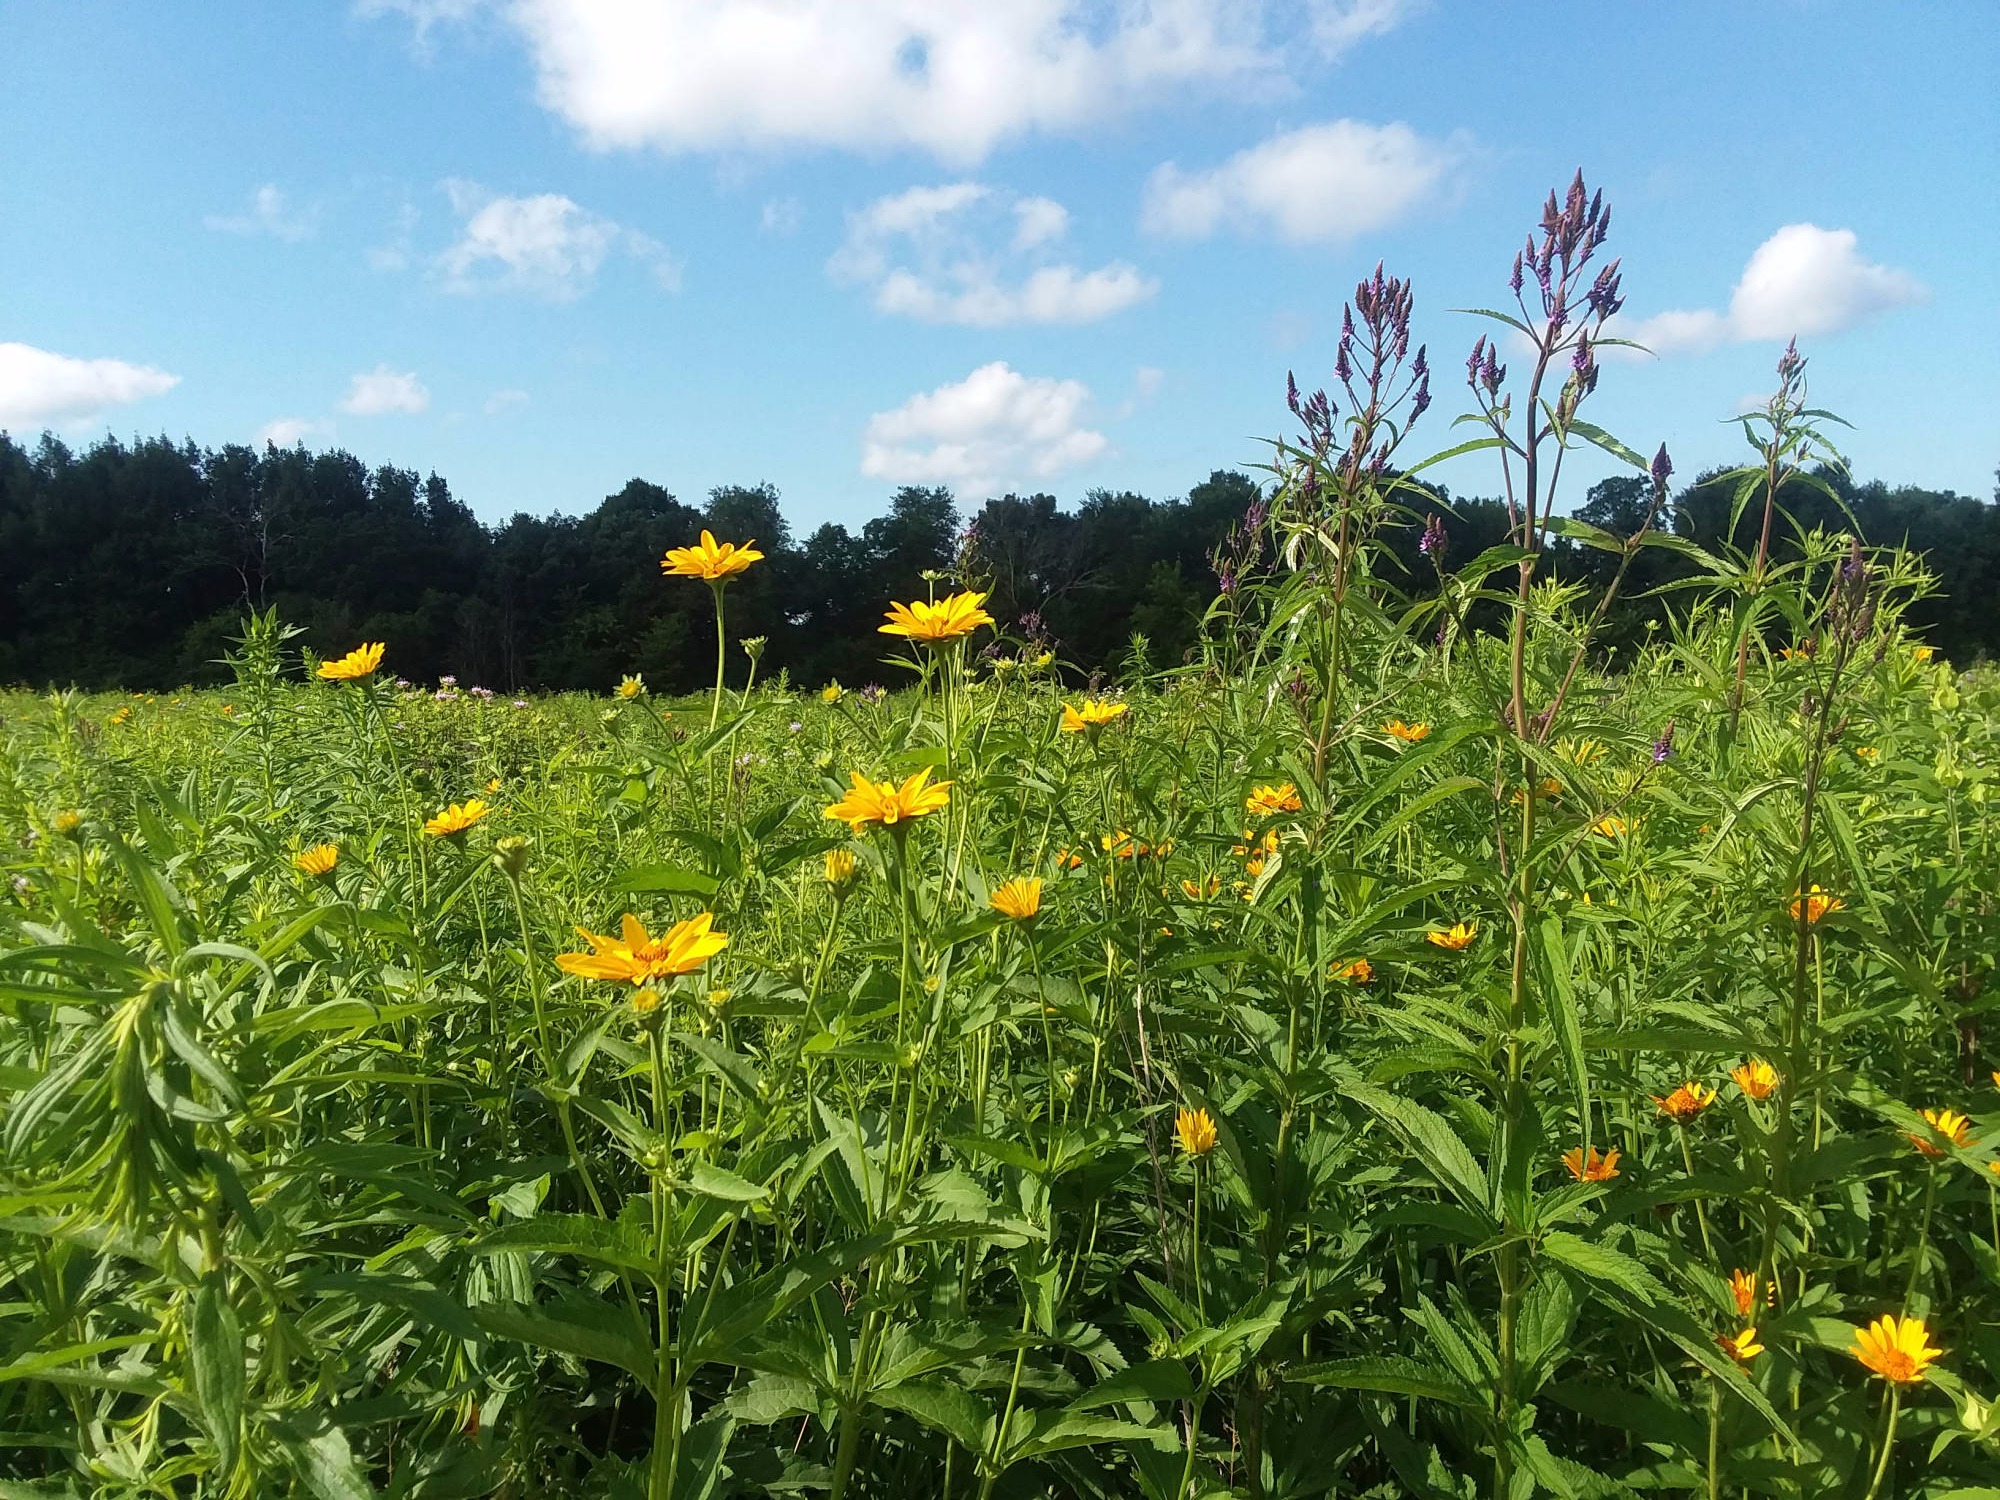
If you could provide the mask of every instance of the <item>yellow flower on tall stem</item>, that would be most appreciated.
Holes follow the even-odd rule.
[[[1596,821],[1592,826],[1592,832],[1605,838],[1614,839],[1626,835],[1629,831],[1629,824],[1623,819],[1617,816],[1607,814]]]
[[[1968,1149],[1976,1143],[1970,1132],[1970,1119],[1948,1108],[1942,1111],[1926,1108],[1921,1112],[1925,1121],[1937,1135],[1959,1149]],[[1945,1150],[1933,1141],[1909,1132],[1908,1138],[1921,1154],[1934,1158],[1945,1156]]]
[[[1754,1274],[1739,1268],[1732,1271],[1729,1284],[1732,1297],[1739,1316],[1750,1317],[1755,1306],[1758,1280]]]
[[[1744,1328],[1739,1334],[1718,1336],[1717,1345],[1741,1366],[1748,1366],[1755,1356],[1764,1352],[1764,1346],[1757,1342],[1757,1328],[1753,1325]]]
[[[365,643],[340,658],[320,663],[317,674],[322,679],[332,681],[357,681],[367,678],[379,669],[384,655],[385,643]]]
[[[1087,733],[1093,736],[1106,726],[1128,713],[1128,704],[1108,700],[1086,699],[1080,709],[1064,703],[1059,728],[1062,733]]]
[[[886,613],[888,622],[878,628],[878,633],[897,635],[933,646],[939,646],[964,637],[980,626],[994,624],[993,617],[981,607],[988,596],[983,592],[965,592],[950,595],[936,602],[917,601],[907,604],[893,602]]]
[[[1753,1100],[1761,1101],[1775,1091],[1780,1081],[1780,1075],[1769,1063],[1761,1059],[1751,1059],[1733,1068],[1730,1075],[1744,1095]]]
[[[1810,925],[1816,924],[1828,914],[1845,908],[1845,902],[1837,896],[1826,892],[1816,883],[1811,885],[1807,892],[1793,898],[1788,908],[1791,919],[1796,922],[1802,918]]]
[[[1876,1319],[1868,1328],[1858,1331],[1851,1351],[1869,1370],[1895,1384],[1913,1384],[1923,1379],[1926,1367],[1946,1351],[1930,1345],[1926,1324],[1922,1319],[1889,1314]]]
[[[1032,877],[1016,877],[1007,881],[992,893],[989,904],[993,910],[1012,921],[1025,922],[1037,917],[1040,909],[1042,880]]]
[[[1182,1108],[1177,1111],[1175,1129],[1178,1144],[1181,1150],[1191,1157],[1198,1158],[1206,1156],[1217,1144],[1217,1132],[1213,1118],[1205,1108],[1191,1110]]]
[[[424,832],[433,837],[455,837],[462,835],[489,815],[494,810],[480,798],[472,798],[461,804],[451,804],[425,822]]]
[[[624,676],[615,691],[615,696],[622,700],[633,700],[645,694],[646,688],[642,674],[629,674]]]
[[[591,946],[592,951],[560,954],[555,961],[565,972],[589,979],[638,985],[695,972],[729,943],[728,935],[712,930],[713,914],[706,912],[676,924],[654,939],[635,915],[626,912],[618,937],[603,936],[579,927],[577,931]]]
[[[709,583],[713,597],[717,639],[716,677],[712,701],[710,728],[712,734],[718,721],[725,681],[726,647],[724,593],[729,580],[764,558],[751,542],[738,546],[732,543],[717,543],[711,532],[704,528],[696,545],[668,550],[662,560],[662,570],[666,575],[697,578]]]
[[[843,896],[859,875],[859,862],[852,852],[842,847],[827,851],[824,861],[824,874],[827,884],[832,887],[837,897]]]
[[[321,878],[329,876],[337,866],[339,855],[338,846],[329,842],[301,851],[293,856],[293,864],[302,873],[310,877]]]
[[[1591,1183],[1606,1181],[1619,1175],[1617,1164],[1622,1153],[1616,1148],[1604,1153],[1595,1147],[1590,1148],[1587,1159],[1583,1148],[1577,1147],[1564,1153],[1562,1159],[1571,1176],[1578,1182]]]
[[[931,769],[927,767],[898,784],[892,780],[875,783],[859,772],[850,772],[850,788],[842,798],[824,809],[824,817],[845,821],[856,834],[879,826],[899,833],[908,822],[940,810],[949,805],[951,781],[928,785]]]
[[[1471,945],[1477,934],[1477,924],[1458,920],[1449,929],[1428,931],[1425,935],[1427,941],[1437,947],[1453,952],[1461,951]]]
[[[1245,800],[1246,810],[1254,817],[1269,817],[1301,811],[1302,802],[1294,783],[1286,782],[1274,787],[1266,785],[1257,786]]]
[[[1426,721],[1408,725],[1398,717],[1381,725],[1382,732],[1405,743],[1415,743],[1427,738],[1430,733],[1430,727]]]
[[[1375,972],[1371,962],[1365,957],[1359,957],[1335,968],[1330,976],[1336,981],[1343,980],[1357,984],[1371,983],[1375,977]]]
[[[1666,1097],[1650,1096],[1662,1112],[1679,1123],[1685,1123],[1696,1118],[1715,1101],[1718,1091],[1695,1081],[1689,1081],[1677,1087]]]

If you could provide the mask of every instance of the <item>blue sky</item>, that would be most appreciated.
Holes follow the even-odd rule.
[[[1666,441],[1682,474],[1737,457],[1731,414],[1768,387],[1786,335],[1798,331],[1819,400],[1856,424],[1846,446],[1858,474],[1990,496],[1999,459],[2000,24],[1990,6],[1810,3],[1556,4],[1381,0],[368,0],[315,3],[14,0],[0,21],[0,425],[18,436],[165,433],[214,445],[276,436],[443,474],[481,516],[587,508],[637,474],[697,501],[713,484],[773,482],[796,528],[875,515],[899,482],[950,483],[970,508],[992,491],[1046,489],[1071,502],[1096,485],[1174,496],[1218,467],[1254,465],[1285,424],[1284,374],[1326,382],[1343,298],[1378,259],[1416,284],[1416,328],[1442,378],[1407,453],[1449,446],[1464,354],[1481,328],[1451,308],[1494,304],[1543,195],[1581,166],[1615,209],[1609,252],[1624,257],[1627,329],[1661,353],[1607,367],[1593,416],[1641,451]],[[1492,475],[1468,461],[1445,472],[1456,490],[1493,493]]]

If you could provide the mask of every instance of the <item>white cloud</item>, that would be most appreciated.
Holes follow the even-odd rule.
[[[447,287],[455,291],[518,290],[557,301],[572,301],[587,289],[609,256],[621,252],[646,264],[664,289],[678,291],[681,265],[657,240],[580,207],[566,196],[550,193],[517,197],[489,195],[474,184],[454,179],[443,184],[456,212],[465,219],[460,239],[436,258]]]
[[[256,188],[246,212],[236,215],[209,215],[204,217],[204,226],[211,230],[242,235],[267,234],[284,241],[295,242],[309,237],[315,232],[315,213],[294,210],[290,207],[283,192],[274,184],[265,184]]]
[[[1343,242],[1393,224],[1438,195],[1464,152],[1463,143],[1431,141],[1400,122],[1380,126],[1345,118],[1280,134],[1206,171],[1184,171],[1173,161],[1157,167],[1147,186],[1141,225],[1151,233],[1199,239],[1226,228],[1250,233],[1268,231],[1293,244]]]
[[[164,394],[180,383],[181,378],[158,369],[109,358],[83,359],[57,354],[17,342],[0,342],[0,428],[27,428],[46,423],[79,424],[89,422],[109,408]]]
[[[340,410],[353,415],[368,416],[396,413],[419,414],[429,409],[430,393],[413,372],[396,372],[384,363],[374,370],[353,376],[347,393],[340,402]]]
[[[1017,197],[973,181],[915,188],[879,199],[849,217],[847,239],[828,263],[829,274],[842,283],[872,285],[878,310],[927,322],[992,327],[1023,323],[1078,324],[1100,320],[1155,295],[1159,284],[1125,262],[1112,262],[1088,272],[1066,263],[1046,263],[1046,255],[1067,230],[1069,216],[1062,205],[1044,197]],[[988,243],[1005,243],[1004,250],[988,249]]]
[[[493,416],[526,404],[529,400],[528,392],[517,389],[502,389],[492,394],[485,402],[483,408],[486,415]]]
[[[760,225],[764,232],[787,236],[795,232],[803,224],[804,212],[801,201],[794,196],[769,199],[762,205]]]
[[[1753,252],[1733,290],[1728,309],[1669,310],[1644,318],[1621,322],[1610,331],[1641,344],[1656,353],[1704,352],[1726,343],[1769,341],[1834,334],[1894,309],[1927,301],[1929,291],[1911,275],[1861,257],[1853,230],[1825,230],[1808,222],[1783,226]]]
[[[332,435],[333,425],[330,421],[293,417],[279,417],[265,424],[258,430],[253,441],[257,448],[270,444],[282,449],[291,447],[309,438]]]
[[[366,19],[394,14],[404,16],[411,24],[415,44],[420,50],[428,48],[430,30],[441,24],[462,22],[469,19],[484,6],[486,0],[356,0],[354,13]]]
[[[978,161],[1000,142],[1036,132],[1066,132],[1152,105],[1179,105],[1191,89],[1290,92],[1289,68],[1309,73],[1361,38],[1390,28],[1407,7],[1401,0],[935,0],[675,0],[667,4],[609,3],[605,0],[516,0],[505,13],[526,39],[537,74],[538,99],[600,148],[652,147],[671,152],[833,147],[869,151],[914,147],[956,164]],[[422,0],[394,0],[398,8],[413,9]]]
[[[871,416],[863,436],[862,473],[896,483],[948,483],[969,494],[983,495],[1020,482],[1041,483],[1104,454],[1109,445],[1105,435],[1084,425],[1092,395],[1080,381],[1020,375],[1004,362],[992,362],[963,379],[914,396],[896,409]]]

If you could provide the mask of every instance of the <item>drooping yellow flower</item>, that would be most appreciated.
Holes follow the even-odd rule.
[[[462,834],[474,826],[494,810],[480,798],[472,798],[461,804],[451,804],[424,824],[425,833],[434,837],[450,837]]]
[[[1760,1101],[1766,1098],[1777,1088],[1780,1078],[1776,1070],[1762,1059],[1751,1059],[1731,1069],[1731,1076],[1745,1096]]]
[[[1837,896],[1826,892],[1815,882],[1803,896],[1795,896],[1789,904],[1789,914],[1794,921],[1799,921],[1802,913],[1807,924],[1815,924],[1829,913],[1845,909],[1845,902]]]
[[[829,704],[837,703],[842,698],[844,690],[836,681],[824,686],[819,695],[822,702]]]
[[[941,810],[949,804],[951,781],[929,786],[930,768],[926,767],[899,784],[893,781],[873,782],[858,772],[850,772],[851,788],[840,800],[824,809],[824,816],[846,822],[854,832],[861,833],[876,825],[892,829],[907,821]]]
[[[964,637],[980,626],[993,624],[993,618],[981,607],[988,596],[983,591],[951,594],[937,602],[915,601],[907,605],[893,602],[887,612],[888,623],[878,627],[878,633],[899,635],[911,640],[937,645]]]
[[[1583,1148],[1577,1147],[1564,1153],[1561,1159],[1575,1181],[1590,1183],[1606,1181],[1619,1175],[1617,1164],[1621,1154],[1617,1148],[1604,1153],[1595,1147],[1590,1148],[1587,1160]]]
[[[1927,1366],[1945,1351],[1929,1344],[1927,1327],[1922,1319],[1888,1314],[1879,1318],[1866,1329],[1858,1331],[1851,1352],[1871,1371],[1892,1382],[1909,1385],[1922,1380]]]
[[[1105,726],[1129,712],[1128,704],[1108,700],[1086,699],[1080,709],[1064,703],[1059,729],[1063,733],[1081,733],[1099,731]]]
[[[1949,1109],[1941,1111],[1927,1108],[1922,1111],[1923,1118],[1936,1134],[1960,1149],[1970,1148],[1975,1142],[1970,1133],[1970,1122],[1967,1117]],[[1945,1156],[1944,1149],[1932,1141],[1911,1133],[1907,1136],[1922,1154],[1935,1158]]]
[[[317,673],[320,678],[333,681],[349,681],[367,678],[380,668],[385,649],[385,643],[365,643],[337,660],[322,662]]]
[[[712,930],[713,914],[705,912],[674,925],[656,939],[650,937],[636,915],[625,913],[619,937],[598,935],[580,927],[576,929],[594,951],[559,954],[556,961],[563,971],[590,979],[640,985],[693,972],[729,944],[727,935]]]
[[[1175,1130],[1180,1149],[1189,1155],[1197,1158],[1207,1155],[1214,1147],[1218,1138],[1215,1123],[1206,1108],[1191,1110],[1182,1108],[1177,1111]]]
[[[1302,802],[1294,783],[1286,782],[1276,786],[1258,785],[1245,800],[1246,810],[1254,817],[1270,817],[1301,811]]]
[[[1031,920],[1038,915],[1041,902],[1042,880],[1034,877],[1014,877],[992,892],[989,903],[992,909],[1008,919],[1019,922]]]
[[[615,696],[623,700],[633,700],[644,694],[646,689],[642,674],[629,674],[624,676],[615,691]]]
[[[1739,1334],[1718,1336],[1717,1345],[1741,1366],[1748,1366],[1755,1356],[1764,1352],[1764,1346],[1757,1342],[1757,1328],[1753,1325],[1744,1328]]]
[[[1461,951],[1472,944],[1477,934],[1477,924],[1459,920],[1447,929],[1426,931],[1426,940],[1435,946],[1450,951]]]
[[[1622,818],[1607,814],[1596,821],[1592,826],[1592,832],[1607,839],[1614,839],[1625,836],[1629,831],[1629,824]]]
[[[824,876],[829,886],[833,887],[837,894],[845,891],[857,877],[859,869],[858,860],[852,852],[842,847],[827,851],[824,861]]]
[[[1219,875],[1212,874],[1204,881],[1185,877],[1180,884],[1181,891],[1188,899],[1196,901],[1206,900],[1218,894],[1221,886],[1221,879]]]
[[[1358,984],[1365,984],[1373,981],[1375,974],[1372,964],[1366,957],[1359,957],[1335,968],[1331,976],[1335,981],[1344,980]]]
[[[1750,1317],[1754,1308],[1757,1290],[1757,1279],[1754,1274],[1739,1268],[1732,1271],[1729,1282],[1731,1294],[1739,1316]]]
[[[699,578],[713,583],[724,581],[745,570],[765,556],[755,548],[754,541],[740,546],[732,543],[718,543],[710,531],[703,529],[698,544],[668,550],[662,560],[663,574]]]
[[[310,877],[324,877],[330,875],[338,863],[339,851],[335,844],[326,843],[301,851],[293,856],[292,862],[299,871]]]
[[[1651,1096],[1662,1112],[1678,1122],[1684,1123],[1697,1117],[1716,1100],[1717,1090],[1695,1081],[1690,1081],[1676,1087],[1667,1097]]]
[[[1399,718],[1381,724],[1382,732],[1398,740],[1408,743],[1418,742],[1426,738],[1431,731],[1427,722],[1407,724]]]

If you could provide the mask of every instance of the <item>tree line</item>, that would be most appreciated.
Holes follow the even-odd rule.
[[[966,562],[991,583],[990,609],[1003,624],[1052,642],[1078,668],[1115,673],[1133,662],[1136,634],[1151,665],[1174,665],[1192,649],[1218,585],[1216,551],[1260,493],[1255,479],[1219,469],[1173,500],[1096,488],[1068,509],[1047,493],[990,498],[967,518],[947,488],[906,486],[857,531],[832,522],[795,537],[771,485],[719,486],[697,507],[638,477],[582,516],[521,514],[487,526],[436,475],[365,463],[351,453],[106,438],[78,452],[47,433],[31,446],[0,432],[0,682],[156,689],[212,680],[246,609],[275,607],[321,653],[338,654],[362,639],[391,641],[395,671],[420,682],[448,674],[497,689],[605,689],[637,671],[658,691],[699,690],[713,671],[713,624],[706,590],[660,576],[660,557],[708,528],[725,540],[755,540],[767,558],[730,587],[730,634],[766,638],[761,670],[802,684],[882,678],[885,640],[874,632],[888,599],[921,596],[924,576]],[[1867,538],[1925,550],[1942,586],[1911,617],[1945,653],[1961,661],[2000,650],[2000,505],[1957,494],[1826,477]],[[1464,559],[1505,537],[1505,506],[1435,488],[1414,497],[1414,511],[1442,515],[1454,557]],[[1648,548],[1635,564],[1606,641],[1615,649],[1668,607],[1652,590],[1689,570],[1677,553]],[[1665,525],[1707,546],[1729,525],[1730,491],[1710,472],[1675,494]],[[1621,536],[1645,519],[1645,480],[1600,482],[1577,514]],[[1848,526],[1840,505],[1801,482],[1780,498],[1801,525]],[[1414,525],[1383,536],[1416,592],[1430,574]],[[1557,573],[1592,580],[1616,559],[1562,544]]]

